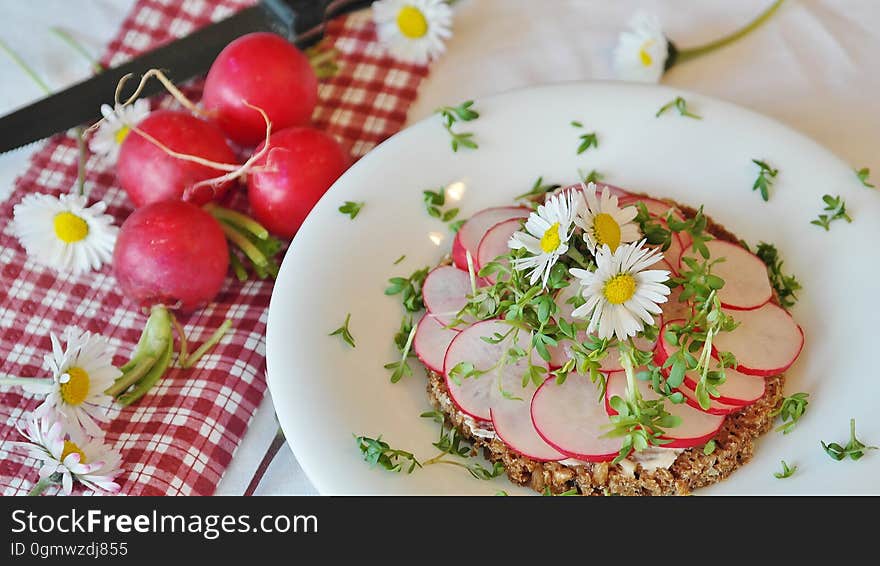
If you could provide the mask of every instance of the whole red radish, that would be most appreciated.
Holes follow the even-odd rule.
[[[269,140],[270,149],[255,165],[248,178],[248,197],[255,218],[271,232],[286,238],[292,237],[316,203],[349,165],[349,157],[331,135],[312,128],[290,128],[273,133]]]
[[[137,207],[160,201],[182,199],[201,204],[222,196],[232,182],[227,182],[214,187],[203,186],[196,190],[190,190],[195,183],[224,175],[224,171],[172,156],[137,132],[132,130],[126,137],[121,147],[117,167],[117,175],[121,185]],[[213,162],[235,165],[237,161],[222,132],[216,125],[183,112],[158,109],[138,124],[138,128],[175,152],[200,157]]]
[[[118,235],[113,258],[114,274],[123,293],[143,307],[159,304],[185,311],[190,311],[209,303],[221,289],[228,269],[229,253],[224,234],[217,220],[197,206],[177,199],[150,204],[135,211],[123,224]]]
[[[203,107],[214,114],[214,119],[226,134],[241,145],[252,146],[264,139],[266,128],[265,122],[261,115],[247,104],[261,108],[267,115],[275,131],[288,127],[308,124],[317,101],[317,79],[308,59],[302,52],[279,35],[266,32],[258,32],[243,36],[230,43],[216,58],[207,75],[202,100]]]

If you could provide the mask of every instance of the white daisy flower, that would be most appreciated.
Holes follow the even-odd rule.
[[[418,64],[425,64],[441,55],[445,50],[444,41],[451,36],[452,10],[444,0],[378,0],[372,5],[374,21],[376,25],[379,39],[395,57]]]
[[[669,278],[670,272],[665,270],[644,270],[664,258],[658,250],[644,247],[646,240],[636,243],[620,245],[614,253],[607,245],[599,249],[596,258],[597,267],[595,271],[572,268],[569,272],[580,280],[580,294],[587,301],[571,313],[573,317],[590,318],[588,333],[598,332],[600,339],[615,336],[620,340],[633,336],[644,329],[644,324],[655,325],[654,315],[661,314],[662,310],[658,305],[667,301],[671,289],[663,283]]]
[[[551,269],[562,255],[568,251],[568,242],[572,235],[574,218],[578,212],[573,191],[567,191],[548,198],[543,205],[538,206],[537,210],[530,214],[524,226],[525,230],[514,233],[508,242],[508,247],[514,250],[524,248],[532,255],[512,260],[512,266],[518,270],[531,270],[530,282],[533,286],[540,278],[545,289]]]
[[[612,194],[606,185],[601,194],[597,199],[597,187],[593,182],[582,189],[584,203],[575,219],[575,224],[583,230],[583,238],[592,254],[595,255],[597,249],[606,244],[613,253],[622,244],[634,242],[640,237],[640,229],[633,221],[638,212],[635,207],[619,208],[618,197]]]
[[[69,271],[75,274],[98,269],[104,264],[111,261],[118,229],[113,223],[113,218],[105,213],[106,204],[99,201],[88,207],[86,197],[80,195],[64,194],[57,197],[45,194],[33,193],[26,196],[14,209],[13,232],[32,259],[41,264],[60,271]]]
[[[108,164],[114,164],[118,157],[120,147],[131,130],[131,126],[135,126],[149,114],[150,110],[149,102],[145,99],[138,99],[129,105],[112,107],[106,103],[101,106],[101,111],[103,119],[97,129],[92,135],[89,145],[91,152],[100,156]]]
[[[121,456],[117,451],[103,443],[103,437],[89,437],[74,424],[34,415],[20,433],[30,442],[12,442],[12,446],[23,449],[29,456],[44,462],[39,471],[40,481],[31,493],[37,495],[49,485],[61,483],[64,495],[70,495],[75,480],[92,489],[116,492],[121,488],[114,480],[120,473]]]
[[[103,421],[112,402],[112,397],[104,393],[121,374],[120,370],[112,365],[112,353],[106,340],[101,336],[88,332],[80,333],[76,328],[70,328],[65,332],[66,348],[62,349],[61,343],[54,334],[50,335],[53,352],[44,356],[53,374],[53,385],[44,402],[36,409],[35,414],[40,417],[55,415],[69,422],[76,423],[92,436],[97,436],[102,432],[95,420]]]
[[[664,72],[669,54],[669,45],[656,17],[640,12],[633,17],[630,23],[631,30],[621,33],[614,55],[614,66],[617,77],[623,80],[642,82],[659,82]]]

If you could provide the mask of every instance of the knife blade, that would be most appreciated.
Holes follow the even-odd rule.
[[[335,17],[368,6],[373,0],[264,0],[257,5],[244,9],[225,19],[206,26],[188,35],[137,57],[117,67],[112,68],[0,118],[0,154],[67,130],[78,125],[95,121],[101,118],[100,107],[102,103],[112,104],[116,86],[122,77],[130,73],[139,76],[152,68],[162,68],[173,82],[178,83],[205,73],[221,50],[232,40],[251,32],[268,31],[280,34],[302,50],[317,43],[322,38],[326,22]],[[149,96],[162,91],[162,85],[154,81],[147,84],[141,96]],[[132,93],[135,85],[131,84],[127,91]]]

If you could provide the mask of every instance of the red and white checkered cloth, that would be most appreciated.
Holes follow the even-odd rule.
[[[171,369],[157,387],[135,405],[118,411],[106,428],[108,441],[123,454],[122,493],[133,495],[213,494],[265,392],[265,328],[272,283],[260,281],[239,282],[231,275],[214,304],[180,319],[193,343],[203,342],[226,318],[232,320],[234,331],[192,369]],[[57,194],[72,190],[77,175],[77,151],[74,139],[59,134],[33,156],[29,169],[17,180],[14,193],[0,207],[0,375],[47,376],[42,356],[51,350],[49,335],[72,325],[107,336],[116,352],[115,363],[124,363],[137,342],[146,318],[119,293],[110,269],[79,276],[61,274],[32,264],[13,236],[11,226],[13,206],[30,192]],[[367,11],[334,20],[327,31],[328,41],[338,50],[341,73],[321,84],[314,125],[336,136],[358,158],[400,128],[427,68],[400,63],[383,54]],[[253,3],[249,0],[139,0],[103,56],[103,63],[111,66]],[[17,429],[41,401],[41,397],[6,388],[0,394],[0,494],[25,494],[37,480],[38,463],[10,449],[9,441],[21,440]],[[133,207],[116,182],[113,170],[90,157],[86,187],[91,200],[103,199],[120,225]],[[186,92],[198,94],[200,83]],[[234,202],[247,202],[239,196]]]

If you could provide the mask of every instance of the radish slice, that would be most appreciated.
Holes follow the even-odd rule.
[[[475,269],[478,273],[481,268],[497,258],[499,256],[507,254],[510,250],[508,246],[508,242],[513,234],[521,229],[522,225],[522,221],[518,218],[514,218],[498,223],[488,230],[481,240],[475,258]],[[495,273],[484,278],[491,284],[495,284],[497,277]]]
[[[662,252],[665,261],[670,265],[672,274],[678,275],[679,270],[680,259],[685,249],[678,234],[672,232],[670,239],[670,245],[668,249]],[[654,266],[650,269],[665,269],[663,268]],[[662,225],[667,226],[666,222],[663,220]]]
[[[603,437],[610,422],[601,401],[597,398],[598,393],[597,386],[591,382],[587,376],[571,373],[562,384],[558,384],[554,378],[550,378],[539,387],[531,402],[531,419],[540,437],[558,451],[572,458],[590,462],[610,461],[616,457],[621,445],[621,439]]]
[[[688,406],[711,415],[726,415],[731,414],[743,408],[741,405],[729,405],[710,398],[710,404],[709,408],[705,410],[701,408],[697,400],[695,392],[684,384],[676,390],[681,392],[685,398],[685,401]]]
[[[419,360],[430,369],[438,373],[443,373],[445,356],[449,345],[459,331],[447,328],[434,317],[425,314],[418,324],[413,341],[413,348]]]
[[[706,243],[712,260],[723,258],[725,260],[712,265],[712,273],[724,279],[725,283],[724,287],[718,291],[718,297],[725,308],[740,310],[749,310],[757,308],[769,302],[772,296],[772,291],[765,265],[761,259],[738,245],[725,241],[716,239]],[[692,247],[684,251],[683,257],[694,257],[701,261],[703,257],[696,253]],[[683,260],[679,268],[684,269]]]
[[[624,198],[631,199],[636,196],[626,190],[616,186],[599,182],[595,183],[597,197],[601,195],[606,187],[611,195],[618,197],[619,201]],[[588,185],[584,183],[578,183],[558,189],[553,194],[558,194],[573,190],[584,192],[587,188]]]
[[[725,368],[725,382],[717,388],[720,396],[709,398],[726,405],[743,406],[752,404],[763,396],[766,386],[765,380],[761,378],[744,374],[732,368]],[[684,375],[684,384],[690,389],[695,391],[700,378],[698,372],[690,371]]]
[[[573,322],[572,313],[576,307],[568,301],[577,296],[581,288],[577,280],[572,280],[568,286],[561,289],[557,292],[554,300],[558,308],[557,316],[568,322]]]
[[[495,333],[506,334],[512,327],[500,320],[487,320],[475,324],[461,331],[452,341],[447,349],[444,364],[444,372],[445,380],[451,399],[462,412],[476,419],[486,421],[491,420],[490,409],[494,401],[500,396],[498,392],[499,386],[516,396],[522,397],[527,400],[531,391],[524,391],[522,379],[528,368],[528,362],[524,357],[513,363],[493,369],[507,350],[514,345],[512,336],[497,344],[488,343],[483,338],[491,338]],[[472,364],[476,369],[490,372],[479,376],[459,379],[460,383],[450,377],[451,370],[462,361]],[[515,344],[527,350],[530,340],[528,333],[519,331]],[[545,363],[539,357],[533,356],[533,364],[546,367]]]
[[[731,332],[721,332],[714,338],[714,346],[717,351],[734,353],[738,364],[736,369],[742,373],[754,376],[767,377],[781,374],[791,366],[800,354],[804,344],[804,333],[800,326],[796,324],[789,313],[776,304],[768,303],[758,309],[727,312],[741,324]]]
[[[488,208],[476,213],[461,226],[453,242],[452,251],[452,257],[455,265],[462,270],[467,270],[466,251],[470,252],[472,257],[476,259],[478,247],[481,239],[488,230],[497,223],[513,218],[527,218],[531,212],[530,208],[515,206]]]
[[[447,325],[456,319],[456,315],[467,303],[467,297],[472,291],[469,273],[452,266],[440,266],[431,271],[427,276],[423,284],[422,294],[426,310],[442,324]]]
[[[676,211],[677,216],[682,217],[674,206],[660,200],[636,195],[620,198],[620,207],[631,206],[635,206],[639,202],[644,203],[650,216],[661,218],[665,217],[667,212],[671,209]]]
[[[514,451],[533,460],[542,461],[557,461],[567,457],[553,448],[540,437],[532,421],[531,414],[531,401],[537,388],[531,381],[525,390],[518,390],[516,394],[523,398],[519,400],[506,399],[496,392],[496,398],[490,411],[494,430],[501,440]]]
[[[732,368],[725,369],[726,382],[717,387],[720,396],[710,398],[712,400],[725,405],[741,406],[750,404],[758,400],[764,393],[766,384],[763,379],[744,374]],[[671,344],[665,339],[666,324],[661,329],[659,341],[655,350],[655,363],[662,366],[670,355],[678,351],[679,347]],[[696,389],[700,376],[696,371],[688,371],[684,377],[684,385],[692,391]],[[668,375],[670,368],[663,368],[663,372]],[[669,323],[683,323],[683,320],[676,320]]]
[[[678,426],[666,429],[663,438],[672,441],[661,446],[667,448],[689,448],[704,444],[716,434],[724,422],[724,416],[711,414],[696,409],[685,403],[676,404],[666,399],[664,403],[665,410],[671,414],[681,418],[681,422]],[[608,377],[606,387],[606,407],[610,409],[610,400],[614,395],[625,399],[626,391],[626,375],[618,374]],[[647,400],[655,400],[660,398],[647,381],[636,380],[636,384],[643,398]],[[610,414],[617,414],[611,409]]]
[[[680,302],[678,299],[683,289],[679,288],[677,293],[675,289],[666,302],[660,305],[663,312],[662,316],[664,321],[669,321],[689,318],[693,312],[693,307],[691,303],[687,302]]]

